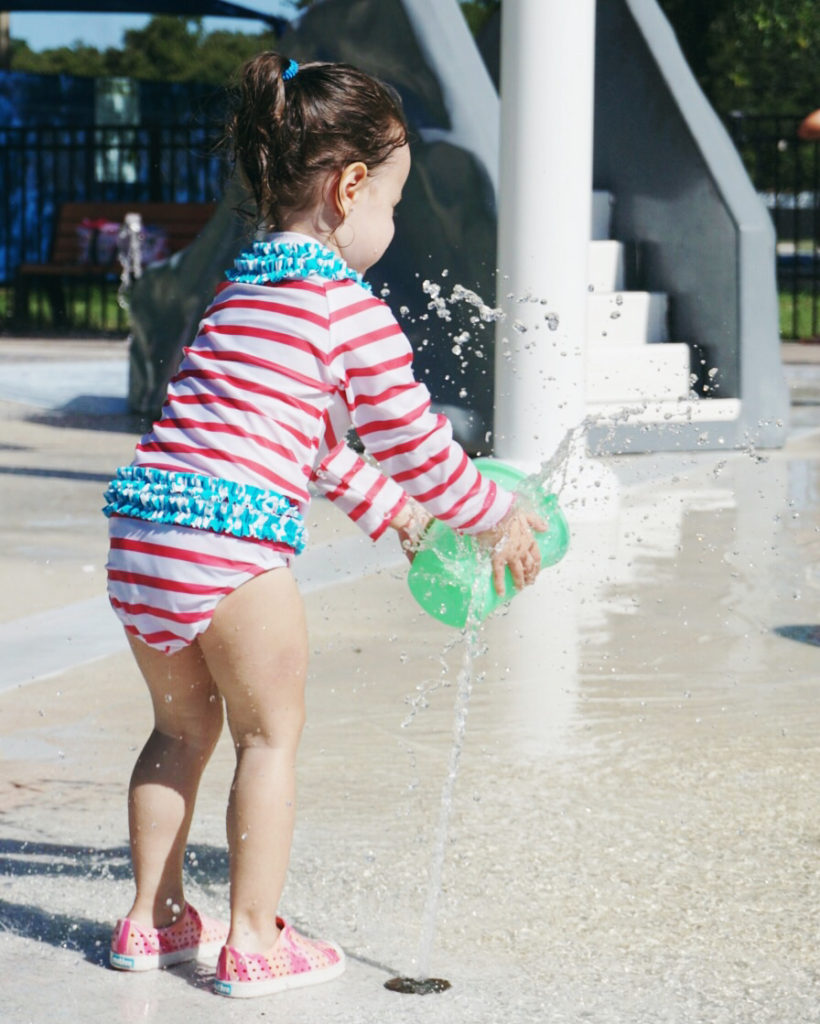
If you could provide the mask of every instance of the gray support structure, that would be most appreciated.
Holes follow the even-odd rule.
[[[649,431],[629,426],[592,432],[591,443],[602,442],[607,450],[656,450],[781,445],[785,439],[789,402],[780,360],[774,231],[771,219],[755,191],[726,130],[697,85],[671,29],[655,0],[598,0],[594,173],[595,187],[614,194],[613,237],[634,243],[640,287],[668,293],[671,298],[671,337],[694,347],[693,370],[717,368],[715,397],[741,399],[741,413],[737,420],[711,423],[707,418],[688,425],[654,424]]]

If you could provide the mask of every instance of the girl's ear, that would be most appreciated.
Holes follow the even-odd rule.
[[[365,163],[358,161],[346,166],[341,172],[337,188],[336,199],[338,211],[343,218],[348,215],[359,193],[363,191],[368,179],[368,170]]]

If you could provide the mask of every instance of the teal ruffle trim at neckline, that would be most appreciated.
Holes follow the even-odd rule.
[[[235,260],[233,269],[227,271],[226,276],[229,281],[237,283],[260,284],[276,283],[288,279],[303,279],[314,274],[331,281],[352,280],[368,291],[372,290],[361,274],[354,270],[337,254],[317,242],[298,243],[281,241],[277,242],[255,242],[251,249],[242,252]]]
[[[254,486],[193,473],[177,472],[148,467],[130,466],[119,468],[104,495],[107,504],[102,510],[106,516],[123,516],[155,522],[172,524],[245,538],[281,543],[293,549],[297,555],[304,549],[306,538],[303,518],[296,505],[286,496]]]

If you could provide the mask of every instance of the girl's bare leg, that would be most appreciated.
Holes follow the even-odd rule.
[[[193,645],[173,655],[166,655],[135,639],[130,639],[132,649],[150,691],[155,717],[154,728],[135,765],[129,789],[129,823],[132,859],[137,891],[134,903],[128,916],[144,926],[161,927],[170,924],[184,904],[182,876],[185,849],[200,778],[219,736],[222,726],[222,702],[203,657],[197,646]]]
[[[227,943],[245,952],[266,952],[279,936],[275,919],[288,865],[293,831],[295,792],[295,758],[305,718],[304,693],[307,664],[307,640],[303,605],[294,580],[288,568],[274,569],[242,585],[219,603],[209,628],[198,640],[211,673],[224,699],[237,759],[227,814],[231,886],[231,929]]]

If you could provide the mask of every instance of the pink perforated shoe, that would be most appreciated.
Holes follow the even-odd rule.
[[[343,973],[345,966],[344,952],[335,944],[307,938],[294,930],[281,918],[277,918],[280,935],[273,947],[264,954],[249,953],[244,954],[232,947],[225,946],[220,954],[216,970],[215,992],[232,997],[251,997],[270,994],[287,989],[329,981]]]
[[[143,971],[197,959],[217,956],[227,937],[229,929],[227,924],[199,914],[189,903],[178,920],[166,927],[155,929],[145,929],[128,918],[118,921],[112,935],[109,959],[111,965],[118,969],[128,971]]]

